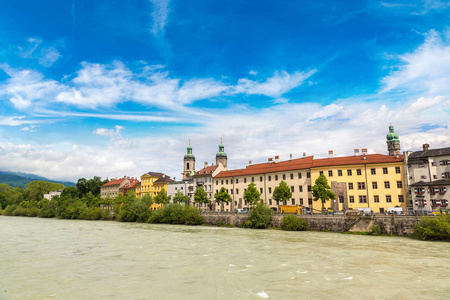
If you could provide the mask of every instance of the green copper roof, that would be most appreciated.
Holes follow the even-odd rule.
[[[221,143],[219,146],[219,151],[216,155],[216,159],[218,157],[224,157],[226,158],[227,156],[225,152],[224,151],[224,145]]]
[[[194,158],[195,160],[195,157],[192,153],[192,148],[190,144],[189,144],[187,148],[187,154],[183,157],[186,158]]]
[[[389,126],[389,131],[391,131],[387,134],[386,139],[387,137],[387,142],[394,142],[399,141],[399,136],[398,134],[394,132],[394,128],[391,124],[391,126]]]

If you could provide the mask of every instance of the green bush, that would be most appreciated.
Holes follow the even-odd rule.
[[[17,207],[17,205],[8,205],[3,212],[4,215],[9,216],[13,216],[13,212]]]
[[[185,220],[185,224],[188,225],[199,225],[203,224],[204,221],[202,216],[201,215],[199,210],[194,207],[190,206],[185,206],[184,208]]]
[[[370,228],[370,231],[372,235],[381,235],[382,231],[381,233],[381,227],[379,225],[375,224],[376,225],[372,225]]]
[[[419,222],[414,229],[413,237],[422,240],[435,240],[450,241],[450,215],[440,215],[435,217],[422,217]]]
[[[170,204],[161,209],[154,211],[147,221],[150,223],[177,224],[195,225],[199,225],[203,224],[203,220],[198,209],[194,207],[190,206],[184,206],[180,204],[176,203],[174,204]]]
[[[291,231],[304,231],[308,230],[308,223],[304,220],[293,215],[285,215],[283,219],[281,224],[281,228],[284,230]]]
[[[269,226],[272,214],[272,210],[264,203],[260,202],[251,210],[250,214],[249,219],[251,223],[251,228],[259,229],[263,229],[268,227]]]
[[[51,202],[45,203],[39,212],[38,216],[42,218],[52,218],[56,216],[57,214],[58,203],[56,200],[52,200]]]

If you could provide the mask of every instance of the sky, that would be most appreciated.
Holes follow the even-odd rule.
[[[391,123],[400,137],[402,151],[419,151],[425,142],[432,148],[450,147],[450,1],[351,1],[199,0],[191,1],[169,0],[78,0],[18,1],[0,0],[0,170],[33,173],[50,179],[75,181],[79,178],[138,176],[150,171],[162,172],[181,180],[184,155],[190,140],[198,171],[205,162],[213,163],[222,138],[230,169],[245,168],[247,161],[262,162],[278,154],[282,160],[307,154],[326,158],[330,149],[337,156],[352,155],[354,149],[367,148],[369,153],[387,154],[386,135]]]

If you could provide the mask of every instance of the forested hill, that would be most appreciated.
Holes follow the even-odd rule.
[[[39,176],[32,174],[21,173],[15,172],[0,171],[0,183],[8,184],[9,185],[13,187],[15,187],[19,186],[23,188],[24,188],[26,184],[32,181],[39,180],[47,181],[49,182],[60,183],[67,187],[68,186],[75,186],[76,184],[77,183],[70,182],[66,182],[50,180],[44,177]]]

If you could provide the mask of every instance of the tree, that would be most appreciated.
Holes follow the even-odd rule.
[[[224,204],[226,203],[230,203],[232,200],[231,196],[228,193],[224,187],[222,187],[214,196],[215,199],[217,203],[221,204],[221,209],[223,212],[224,208]]]
[[[197,204],[205,203],[209,203],[210,201],[207,194],[204,190],[202,186],[198,188],[194,194],[194,202],[199,203]]]
[[[248,202],[251,206],[253,206],[259,202],[261,201],[261,195],[258,191],[255,184],[253,182],[249,184],[247,189],[244,193],[244,197],[243,195],[244,200]]]
[[[287,185],[285,181],[281,181],[279,185],[280,186],[275,187],[272,198],[277,202],[277,205],[279,205],[279,201],[283,201],[282,202],[286,201],[292,197],[292,193],[290,189]]]
[[[331,191],[331,187],[328,184],[326,177],[322,174],[316,179],[315,184],[312,188],[312,192],[313,198],[314,201],[318,201],[320,198],[322,205],[322,211],[323,209],[324,211],[325,207],[324,205],[326,201],[331,200],[336,198],[336,195]]]
[[[34,201],[38,202],[42,200],[43,199],[43,195],[50,192],[51,191],[60,190],[64,189],[64,185],[60,183],[55,183],[39,180],[35,181],[33,181],[26,184],[25,193],[28,201]]]
[[[174,195],[173,200],[174,203],[186,203],[189,199],[181,190],[177,190],[179,191]]]
[[[165,205],[167,202],[168,198],[165,189],[161,189],[155,197],[154,199],[155,203]]]

